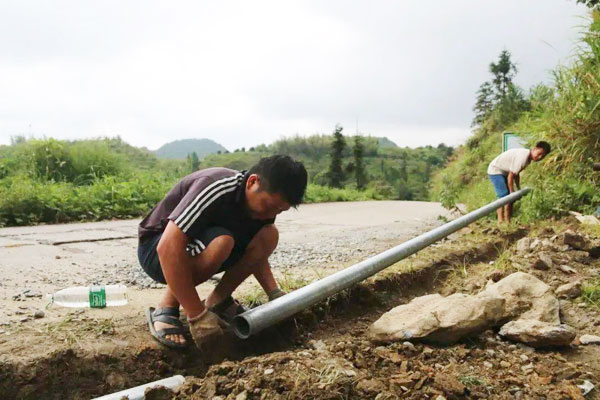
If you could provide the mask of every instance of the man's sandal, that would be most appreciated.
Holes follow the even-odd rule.
[[[155,339],[160,343],[170,348],[179,349],[186,348],[188,345],[188,341],[181,343],[170,340],[165,337],[168,335],[184,335],[185,330],[182,323],[179,319],[180,314],[179,312],[179,308],[169,307],[159,308],[149,307],[146,312],[147,319],[150,332]],[[161,322],[174,326],[170,328],[156,330],[154,326],[154,322]]]
[[[216,314],[221,320],[225,322],[229,325],[233,320],[234,317],[249,310],[247,309],[231,296],[227,296],[224,300],[210,308],[210,311]]]

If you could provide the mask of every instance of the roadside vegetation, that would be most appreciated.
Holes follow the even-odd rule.
[[[118,138],[87,140],[69,142],[50,139],[26,139],[22,137],[14,137],[11,146],[0,146],[0,226],[29,225],[41,223],[56,223],[133,217],[143,215],[161,199],[176,179],[185,172],[184,163],[158,159],[148,151],[130,146]]]
[[[592,171],[592,164],[599,161],[600,149],[600,11],[594,10],[588,29],[583,34],[569,66],[559,67],[553,71],[553,85],[538,84],[526,92],[513,83],[517,68],[510,58],[508,51],[502,51],[498,60],[490,65],[491,81],[483,84],[477,94],[473,136],[457,150],[446,168],[435,173],[432,184],[432,199],[441,201],[447,208],[462,202],[469,209],[474,209],[493,200],[495,196],[486,174],[488,163],[502,151],[502,132],[515,132],[531,146],[541,139],[552,144],[552,152],[541,163],[533,163],[523,174],[522,185],[534,188],[533,193],[519,202],[520,211],[517,215],[525,221],[564,215],[570,210],[591,214],[600,203],[600,174]]]
[[[387,139],[368,136],[344,136],[342,126],[336,126],[332,135],[314,135],[307,137],[298,136],[281,139],[268,146],[263,144],[249,149],[241,148],[231,153],[211,154],[202,160],[201,167],[224,166],[236,169],[247,169],[262,157],[274,154],[287,154],[303,162],[307,169],[310,183],[305,200],[307,202],[375,200],[388,199],[411,200],[427,200],[429,196],[429,183],[431,174],[445,165],[447,158],[453,153],[453,148],[442,144],[411,149],[398,147]]]
[[[430,174],[444,164],[452,149],[444,145],[413,149],[397,147],[392,143],[383,139],[356,136],[349,139],[343,137],[341,127],[336,127],[337,137],[324,135],[284,138],[271,145],[211,155],[201,160],[194,152],[185,159],[161,159],[148,150],[134,147],[117,138],[68,141],[14,137],[10,146],[0,146],[0,226],[11,226],[138,217],[146,214],[180,178],[198,169],[219,166],[241,170],[249,168],[262,157],[274,154],[288,154],[304,162],[309,173],[309,184],[305,200],[309,203],[335,201],[352,201],[390,199],[424,200],[428,198],[428,185]],[[330,172],[333,159],[338,167],[335,174]]]

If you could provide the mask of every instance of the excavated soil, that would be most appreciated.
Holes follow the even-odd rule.
[[[201,352],[194,348],[183,352],[166,349],[149,339],[143,316],[128,316],[108,321],[74,312],[59,324],[13,332],[20,339],[0,341],[0,399],[39,399],[92,398],[177,374],[186,375],[186,383],[177,393],[161,390],[148,391],[146,398],[207,399],[397,399],[491,398],[500,399],[584,399],[578,384],[588,381],[596,386],[600,385],[600,346],[573,344],[566,348],[537,350],[501,339],[494,330],[489,330],[448,347],[439,347],[417,343],[376,344],[368,340],[365,330],[385,312],[416,297],[431,293],[477,293],[489,279],[496,281],[517,270],[532,273],[554,288],[578,277],[588,284],[600,279],[600,260],[587,252],[556,244],[558,235],[568,228],[580,229],[573,221],[561,221],[544,228],[498,229],[487,223],[463,230],[460,235],[429,248],[361,284],[245,341],[229,335],[208,351]],[[600,334],[600,308],[576,298],[561,300],[561,318],[582,334]],[[551,256],[555,266],[546,270],[531,269],[532,264],[544,245],[543,251]],[[519,252],[514,243],[526,236],[541,241],[540,249]],[[557,265],[568,265],[575,273],[566,274]],[[584,398],[599,399],[598,389],[594,390]],[[589,243],[597,245],[599,238],[587,233]]]

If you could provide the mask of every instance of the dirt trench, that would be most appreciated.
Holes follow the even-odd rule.
[[[177,374],[187,376],[186,383],[175,398],[192,399],[359,398],[529,398],[531,392],[539,398],[582,398],[573,380],[587,376],[581,372],[586,361],[599,359],[600,353],[593,349],[533,352],[525,347],[501,341],[494,331],[487,331],[450,347],[433,347],[421,344],[408,345],[400,343],[378,346],[366,340],[365,332],[372,322],[386,311],[415,297],[434,292],[448,294],[458,291],[476,291],[475,278],[481,281],[484,267],[495,262],[520,238],[530,233],[524,229],[508,232],[486,227],[477,229],[477,238],[466,240],[471,231],[441,245],[437,245],[408,260],[410,267],[382,274],[325,301],[245,341],[229,335],[208,351],[202,352],[192,348],[185,352],[167,350],[148,340],[145,324],[137,320],[126,321],[107,337],[114,343],[128,342],[122,346],[110,346],[109,352],[101,347],[66,348],[41,356],[0,362],[0,398],[37,399],[92,398]],[[173,394],[152,391],[146,398],[173,398]],[[539,370],[533,374],[523,369],[524,359]],[[503,368],[507,371],[500,376],[496,370]]]

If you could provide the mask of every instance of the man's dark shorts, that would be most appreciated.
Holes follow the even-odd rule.
[[[157,247],[163,233],[147,237],[140,240],[138,247],[138,257],[140,264],[146,273],[154,280],[161,283],[166,284],[166,280],[164,276],[157,252]],[[216,273],[225,271],[240,260],[252,238],[243,238],[235,240],[234,235],[225,228],[216,226],[207,228],[199,239],[206,247],[214,239],[219,236],[226,235],[233,237],[235,241],[234,247],[230,255]]]
[[[493,175],[488,175],[494,187],[497,197],[500,198],[507,196],[510,193],[508,187],[507,181],[507,177],[501,174],[495,174]]]

